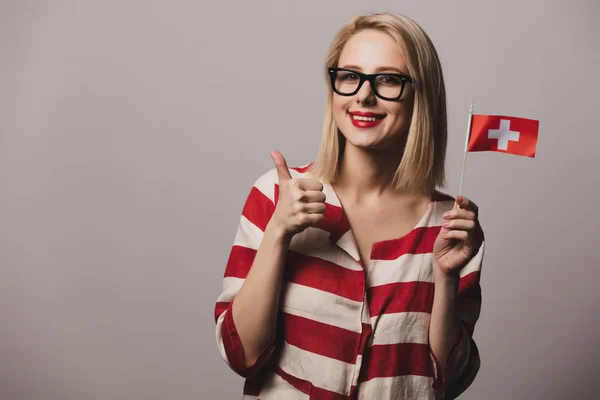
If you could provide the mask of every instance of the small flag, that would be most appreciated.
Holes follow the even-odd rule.
[[[473,114],[471,124],[471,129],[468,147],[468,152],[487,151],[494,151],[507,153],[522,156],[535,157],[539,126],[539,121],[524,118],[490,115],[483,115]]]

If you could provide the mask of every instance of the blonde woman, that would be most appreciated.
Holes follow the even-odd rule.
[[[479,355],[472,337],[481,302],[479,279],[483,254],[483,233],[478,222],[476,204],[464,197],[453,198],[435,189],[444,184],[444,163],[446,147],[446,97],[441,67],[435,48],[424,31],[412,20],[399,14],[385,13],[355,17],[333,39],[326,63],[328,90],[321,147],[314,164],[289,169],[282,154],[272,151],[275,168],[260,177],[253,186],[243,209],[240,224],[226,267],[223,288],[215,309],[217,345],[228,366],[246,379],[244,389],[244,399],[419,399],[454,398],[470,385],[479,369]]]

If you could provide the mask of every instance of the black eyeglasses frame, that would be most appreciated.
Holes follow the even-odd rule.
[[[343,68],[328,68],[332,90],[336,93],[342,96],[353,96],[360,90],[365,81],[369,81],[373,93],[380,98],[387,101],[395,101],[401,98],[407,83],[413,83],[413,79],[408,75],[396,73],[387,73],[365,74],[355,70]],[[375,83],[376,79],[380,76],[392,76],[398,78],[402,83],[400,93],[397,97],[391,98],[383,96],[377,91]],[[350,72],[356,74],[360,80],[356,89],[350,93],[343,93],[337,90],[335,86],[335,80],[337,73],[342,71],[343,72]]]

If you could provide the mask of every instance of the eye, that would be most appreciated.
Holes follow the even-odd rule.
[[[381,84],[387,86],[398,86],[402,85],[402,80],[398,76],[390,75],[383,75],[378,77],[377,81]]]
[[[350,82],[359,80],[360,79],[358,75],[356,73],[350,72],[341,72],[338,77],[338,79],[342,81],[346,81]]]

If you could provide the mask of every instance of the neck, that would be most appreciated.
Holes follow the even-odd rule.
[[[353,146],[347,143],[343,152],[339,174],[336,186],[344,191],[354,201],[375,196],[379,197],[384,194],[393,192],[392,183],[393,178],[402,157],[402,149],[386,150],[371,150],[367,151]]]

